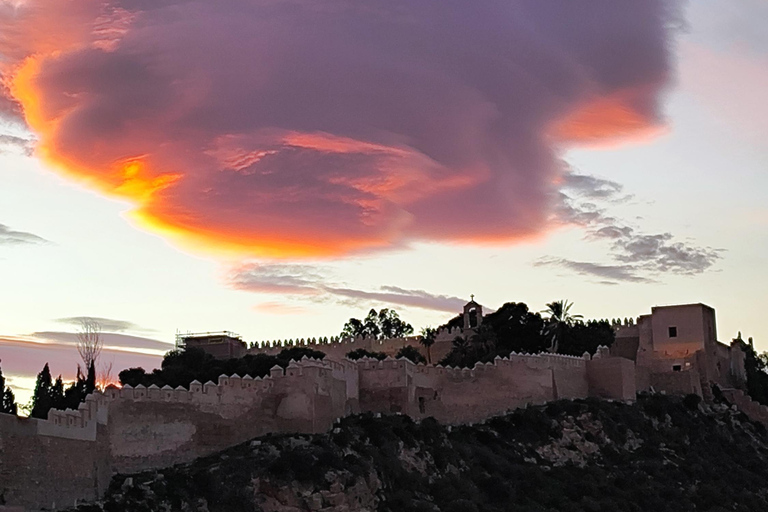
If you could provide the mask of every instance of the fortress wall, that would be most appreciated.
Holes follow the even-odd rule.
[[[106,490],[111,474],[106,442],[42,435],[38,433],[40,424],[48,422],[32,418],[21,418],[0,413],[0,491],[8,505],[24,507],[28,510],[60,508],[71,506],[79,499],[95,500]],[[99,426],[101,440],[105,439],[104,426]]]
[[[413,381],[414,365],[409,361],[390,358],[380,361],[365,358],[358,362],[360,397],[360,410],[378,413],[401,413],[410,414],[414,400],[413,389]]]
[[[433,417],[448,424],[478,421],[530,403],[541,403],[563,396],[575,398],[588,396],[588,385],[585,359],[570,356],[513,354],[506,358],[497,357],[493,363],[477,363],[473,369],[436,366],[415,365],[409,361],[397,360],[376,361],[366,360],[359,362],[361,394],[366,400],[361,400],[361,409],[376,412],[402,412],[415,417]]]
[[[636,396],[636,387],[635,366],[632,360],[619,357],[599,357],[586,362],[589,387],[589,395],[604,398],[622,400],[634,400]]]
[[[337,378],[340,373],[345,374],[353,368],[348,364],[305,360],[291,363],[285,370],[274,368],[271,375],[262,379],[236,376],[221,376],[218,383],[192,383],[189,390],[151,387],[111,389],[109,439],[115,472],[131,472],[166,466],[204,456],[271,432],[291,432],[314,433],[328,431],[336,419],[349,413],[358,404],[355,398],[351,406],[346,397],[347,381]]]
[[[287,348],[302,347],[324,352],[330,359],[343,360],[349,352],[360,349],[375,352],[381,352],[394,357],[401,348],[408,346],[416,348],[425,358],[429,360],[426,348],[421,345],[419,336],[404,337],[381,340],[369,337],[344,338],[334,342],[314,342],[306,340],[300,340],[292,342],[284,340],[261,342],[246,352],[250,354],[262,354],[275,355]],[[436,363],[443,359],[451,350],[453,338],[461,333],[461,329],[441,330],[430,350],[431,362]]]
[[[688,394],[695,393],[702,397],[701,381],[699,372],[695,370],[688,370],[688,371],[653,373],[650,374],[650,384],[656,392],[661,392],[671,394]]]
[[[431,405],[432,411],[425,411],[425,415],[435,416],[439,421],[454,424],[480,421],[494,415],[529,404],[541,403],[554,399],[553,376],[552,369],[544,366],[537,360],[520,359],[501,360],[495,365],[476,365],[475,369],[458,372],[446,372],[439,384],[438,394],[440,400]]]

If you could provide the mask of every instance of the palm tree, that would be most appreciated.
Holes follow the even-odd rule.
[[[549,315],[544,330],[545,336],[550,339],[550,345],[549,352],[553,353],[557,353],[560,341],[562,340],[567,330],[582,319],[583,315],[574,315],[570,314],[570,309],[574,305],[566,300],[562,300],[552,302],[547,304],[547,309],[541,312]]]
[[[421,329],[419,343],[424,346],[427,352],[427,358],[428,364],[431,364],[431,355],[430,348],[435,342],[437,331],[435,328],[429,327],[425,327]]]

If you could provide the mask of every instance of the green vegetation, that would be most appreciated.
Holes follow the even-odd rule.
[[[378,339],[384,339],[402,337],[413,334],[414,330],[412,326],[400,319],[398,313],[394,310],[384,308],[377,312],[375,309],[371,309],[365,319],[350,318],[344,327],[340,335],[342,338],[359,336],[366,337],[372,337]]]
[[[120,384],[136,387],[140,384],[147,387],[154,384],[160,387],[167,385],[174,387],[182,386],[188,388],[190,383],[195,380],[204,383],[209,381],[217,382],[220,375],[231,375],[236,374],[241,376],[262,377],[266,376],[274,366],[287,367],[291,360],[300,360],[304,356],[322,360],[326,353],[302,347],[283,349],[278,355],[248,354],[241,358],[224,360],[219,360],[197,348],[171,351],[165,355],[160,369],[155,369],[149,374],[142,368],[130,368],[119,373]]]
[[[614,332],[609,320],[595,320],[583,321],[580,315],[570,315],[571,304],[564,300],[548,304],[550,316],[546,320],[538,313],[531,312],[525,303],[506,303],[498,310],[485,316],[482,325],[470,339],[455,338],[453,350],[440,363],[444,365],[470,367],[479,361],[484,362],[492,361],[496,356],[506,356],[512,352],[539,353],[556,348],[556,353],[580,356],[585,352],[594,353],[599,345],[610,346],[614,340]],[[447,328],[459,327],[463,325],[463,318],[460,314],[443,326]]]
[[[8,387],[5,386],[5,379],[2,373],[2,369],[0,367],[0,413],[11,414],[16,415],[18,409],[13,391]]]
[[[38,375],[32,400],[30,416],[36,418],[44,419],[48,417],[48,412],[51,408],[60,410],[69,409],[77,409],[80,403],[84,401],[86,397],[96,389],[96,379],[95,362],[92,360],[89,366],[87,375],[83,376],[79,364],[77,370],[77,378],[69,387],[65,389],[60,375],[53,383],[48,363],[44,367]]]
[[[377,511],[592,512],[676,512],[685,510],[749,512],[768,509],[768,442],[765,428],[723,404],[702,405],[698,397],[643,396],[634,405],[590,399],[558,402],[519,410],[473,426],[446,427],[429,418],[418,423],[404,415],[377,417],[370,414],[346,418],[329,435],[269,436],[190,463],[158,471],[116,476],[102,504],[77,506],[76,512],[154,511],[158,510],[259,511],[263,500],[271,500],[271,508],[311,510],[310,503],[329,507],[329,495],[335,500],[369,498]],[[355,501],[349,509],[361,509]]]

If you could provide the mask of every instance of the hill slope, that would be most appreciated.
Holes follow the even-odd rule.
[[[656,395],[641,397],[635,405],[594,400],[561,401],[517,411],[477,425],[449,428],[428,419],[417,424],[405,416],[376,417],[365,415],[345,419],[330,434],[310,436],[268,436],[203,459],[159,471],[115,477],[103,504],[78,506],[77,512],[159,511],[164,510],[224,512],[243,511],[355,510],[460,512],[469,511],[682,511],[745,511],[768,510],[768,437],[764,428],[724,404],[700,405],[697,397],[676,398]]]

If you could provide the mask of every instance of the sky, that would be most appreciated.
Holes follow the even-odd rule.
[[[223,3],[195,0],[0,0],[0,367],[22,403],[28,401],[36,374],[47,361],[53,374],[73,378],[79,357],[73,343],[79,317],[99,318],[105,333],[104,368],[156,367],[178,332],[231,330],[252,341],[337,335],[349,317],[363,317],[370,308],[391,307],[417,328],[445,323],[472,295],[490,311],[508,301],[525,302],[536,312],[553,300],[568,299],[585,318],[635,318],[657,305],[702,302],[716,308],[720,341],[753,336],[757,350],[768,350],[768,327],[759,320],[766,296],[768,120],[768,4],[764,0],[616,1],[453,0],[437,3],[425,0],[235,0]]]

